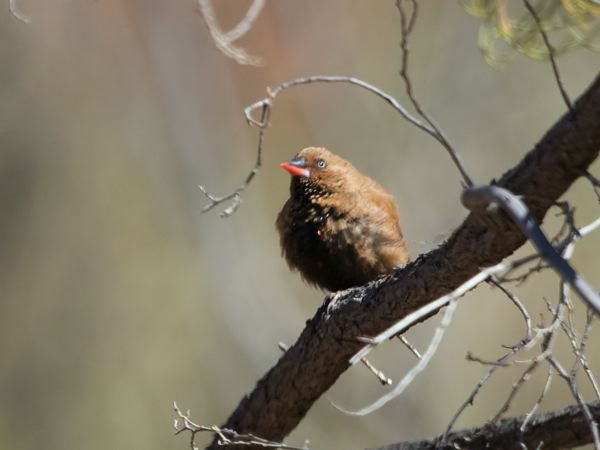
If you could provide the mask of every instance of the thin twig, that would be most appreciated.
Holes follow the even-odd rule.
[[[275,98],[284,91],[295,86],[317,83],[344,83],[360,87],[374,94],[388,103],[406,120],[427,133],[435,137],[435,130],[412,115],[394,97],[378,88],[362,80],[353,77],[339,76],[311,76],[285,81],[273,89],[268,89],[268,96],[246,107],[244,111],[245,117],[249,125],[258,127],[258,139],[257,160],[255,165],[243,183],[239,187],[229,194],[219,197],[209,193],[204,187],[200,186],[201,191],[210,202],[202,211],[204,213],[225,202],[232,201],[231,205],[220,214],[223,218],[231,216],[238,208],[242,200],[242,194],[254,177],[260,166],[265,130],[268,126],[271,112]],[[254,113],[257,109],[261,109],[260,119],[253,118]]]
[[[472,404],[475,398],[481,389],[487,382],[499,367],[507,365],[508,361],[531,341],[532,337],[531,317],[524,306],[519,299],[496,279],[494,275],[490,275],[488,282],[502,291],[511,301],[517,308],[525,320],[526,330],[525,336],[505,354],[499,358],[479,381],[468,397],[459,407],[451,419],[442,437],[443,442],[451,431],[457,421],[467,407]]]
[[[528,366],[522,374],[513,385],[511,391],[509,395],[501,407],[496,414],[490,421],[490,423],[496,423],[509,408],[512,401],[516,395],[521,386],[530,379],[531,375],[541,362],[535,360]]]
[[[376,368],[370,361],[365,358],[361,359],[361,361],[365,366],[379,381],[383,385],[390,385],[394,382],[392,379],[386,376],[384,372]],[[282,352],[286,352],[289,347],[282,342],[278,342],[278,347]]]
[[[257,447],[293,450],[309,450],[307,442],[303,447],[293,446],[278,442],[267,440],[251,434],[242,434],[230,429],[214,426],[206,426],[195,423],[190,419],[190,414],[189,410],[184,414],[174,401],[173,405],[176,416],[174,423],[175,434],[177,435],[185,431],[190,431],[190,449],[196,450],[195,441],[196,433],[207,432],[214,434],[218,439],[218,445],[259,446]]]
[[[275,88],[269,90],[269,96],[253,103],[245,109],[245,116],[250,123],[259,124],[252,116],[253,112],[267,104],[271,106],[274,99],[284,91],[290,88],[301,85],[320,83],[341,83],[353,85],[360,87],[374,94],[382,99],[392,106],[403,118],[427,133],[435,137],[435,131],[429,126],[410,114],[401,104],[396,98],[377,87],[355,77],[343,76],[328,76],[314,75],[316,76],[301,77],[283,82]]]
[[[517,287],[522,284],[532,275],[540,272],[549,267],[549,266],[543,264],[540,256],[537,252],[515,261],[514,260],[512,266],[502,274],[497,275],[497,281],[501,283],[516,283]],[[515,271],[525,265],[536,260],[538,262],[521,275],[510,275]]]
[[[592,311],[588,308],[586,317],[586,321],[583,334],[579,346],[577,346],[571,338],[572,347],[576,357],[575,361],[570,373],[571,377],[575,377],[579,365],[583,366],[584,371],[590,382],[597,398],[600,399],[600,387],[594,375],[589,366],[585,352],[585,349],[589,338],[594,317],[595,317]]]
[[[505,263],[502,263],[483,270],[468,280],[453,291],[427,304],[415,311],[405,316],[404,318],[373,338],[365,337],[359,339],[367,344],[349,360],[351,364],[355,364],[369,353],[378,345],[392,337],[402,332],[413,324],[418,322],[432,313],[447,305],[453,300],[457,299],[487,279],[490,275],[505,270],[509,266]]]
[[[419,351],[408,341],[404,335],[397,335],[398,339],[419,359],[422,359],[423,357]]]
[[[585,174],[586,179],[591,183],[597,198],[600,203],[600,180],[599,180],[590,173],[586,171]]]
[[[375,367],[365,358],[364,357],[361,361],[369,370],[369,371],[375,375],[382,385],[390,385],[393,383],[392,379],[388,377],[380,370]]]
[[[559,328],[558,325],[562,323],[566,301],[565,291],[564,287],[566,284],[561,278],[561,284],[560,288],[561,295],[559,301],[559,305],[554,312],[554,318],[553,325],[547,328],[550,331],[540,333],[536,336],[543,336],[543,340],[541,344],[542,353],[532,360],[530,364],[513,385],[511,392],[502,406],[491,420],[491,423],[496,423],[509,408],[512,401],[523,384],[529,380],[532,373],[540,364],[544,360],[551,356],[553,345],[555,341],[556,332]],[[531,338],[524,345],[530,348],[536,339]],[[552,306],[548,303],[548,307],[552,311]]]
[[[551,43],[540,19],[535,9],[531,4],[529,0],[522,0],[535,21],[544,43],[547,48],[554,75],[556,81],[562,97],[570,113],[573,113],[573,106],[564,86],[560,73],[556,59],[555,50]]]
[[[600,450],[600,434],[598,429],[598,425],[595,421],[588,406],[582,397],[577,387],[575,378],[570,375],[554,357],[550,356],[547,360],[557,372],[567,383],[571,391],[573,396],[583,411],[585,419],[587,422],[593,437],[594,446],[596,450]]]
[[[485,366],[493,366],[506,367],[514,365],[514,361],[512,362],[497,361],[492,361],[484,359],[475,355],[469,351],[465,357],[466,361],[475,362]]]
[[[418,12],[417,1],[411,0],[412,14],[408,19],[403,5],[403,0],[396,0],[396,6],[400,13],[401,37],[401,54],[402,52],[400,75],[404,82],[407,94],[415,109],[419,114],[429,125],[434,133],[429,133],[446,149],[456,167],[459,171],[464,181],[467,186],[472,186],[473,182],[466,169],[458,153],[450,143],[443,132],[421,106],[413,91],[412,82],[408,73],[408,60],[409,54],[408,39],[414,27]]]
[[[353,411],[344,408],[331,402],[334,407],[345,414],[357,416],[363,416],[371,413],[379,409],[387,403],[401,394],[412,382],[427,366],[435,354],[441,342],[445,332],[451,322],[453,314],[458,304],[455,300],[448,305],[438,327],[435,332],[430,344],[423,356],[419,361],[404,377],[396,386],[396,387],[367,406],[359,410]]]
[[[225,202],[232,200],[231,204],[219,214],[223,218],[231,216],[238,208],[242,200],[241,195],[248,186],[259,170],[262,164],[262,156],[264,131],[268,124],[270,108],[265,104],[262,109],[261,120],[259,126],[259,130],[257,152],[256,160],[254,166],[247,176],[243,183],[235,190],[230,194],[220,197],[216,197],[208,192],[203,186],[198,186],[202,192],[210,202],[210,203],[203,208],[201,212],[204,213]]]
[[[521,433],[525,432],[530,422],[534,415],[537,411],[550,387],[552,380],[552,376],[554,372],[552,366],[548,366],[547,378],[543,388],[536,402],[526,416],[521,425],[520,428]]]
[[[491,276],[488,280],[488,284],[489,283],[498,289],[502,291],[517,308],[523,317],[525,323],[526,329],[526,333],[525,335],[518,344],[513,347],[518,347],[519,345],[523,345],[528,342],[532,339],[532,324],[530,315],[527,310],[523,304],[514,293],[500,283],[495,276]]]

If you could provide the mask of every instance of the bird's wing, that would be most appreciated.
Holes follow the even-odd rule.
[[[361,190],[359,197],[361,200],[356,202],[358,207],[362,209],[362,211],[366,217],[370,217],[374,224],[385,225],[392,228],[396,232],[402,235],[399,222],[399,217],[396,203],[392,195],[383,189],[383,187],[373,180],[369,179],[367,184]]]

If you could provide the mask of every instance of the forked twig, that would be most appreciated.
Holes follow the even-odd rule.
[[[459,407],[451,419],[444,433],[441,437],[442,443],[446,440],[455,424],[466,408],[471,405],[481,389],[493,375],[498,368],[507,365],[508,361],[531,341],[532,335],[531,319],[529,314],[523,304],[516,296],[500,283],[496,279],[495,275],[491,275],[487,280],[490,284],[499,289],[506,295],[517,308],[523,317],[526,325],[526,332],[524,337],[505,354],[496,360],[492,366],[479,381],[468,397]]]
[[[242,184],[235,190],[229,194],[221,197],[217,197],[211,194],[202,186],[198,186],[210,203],[203,208],[201,212],[204,213],[223,203],[231,200],[231,204],[219,214],[223,218],[231,216],[238,208],[242,200],[241,195],[248,186],[259,170],[262,164],[262,156],[264,131],[268,124],[270,110],[268,106],[264,104],[261,115],[261,122],[256,124],[259,128],[257,155],[255,163],[253,167]]]
[[[568,385],[574,398],[582,409],[585,419],[587,422],[593,437],[593,442],[596,450],[600,450],[600,433],[596,422],[588,406],[584,401],[577,387],[576,381],[575,377],[571,376],[554,357],[550,356],[546,359],[556,371],[560,377],[564,379]]]
[[[215,426],[206,426],[195,423],[190,419],[190,412],[188,411],[184,414],[174,401],[173,405],[176,416],[174,423],[175,434],[177,435],[185,431],[190,432],[190,446],[191,450],[196,450],[195,441],[196,434],[203,432],[208,432],[214,434],[217,438],[218,445],[255,446],[266,448],[282,449],[289,450],[309,450],[308,442],[302,447],[289,445],[261,438],[252,434],[241,434],[229,429]]]

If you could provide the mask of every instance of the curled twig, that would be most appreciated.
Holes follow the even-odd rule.
[[[231,216],[238,208],[242,200],[241,195],[248,186],[259,170],[262,164],[262,158],[264,129],[268,126],[269,114],[270,108],[265,104],[262,109],[261,120],[259,127],[259,132],[257,154],[256,160],[253,167],[242,184],[231,193],[221,197],[217,197],[209,193],[203,186],[198,186],[210,203],[202,209],[202,213],[209,211],[218,205],[231,200],[231,204],[219,214],[223,218]]]
[[[427,124],[422,122],[407,111],[397,99],[377,87],[357,78],[344,76],[312,76],[298,78],[284,82],[273,89],[268,89],[268,97],[257,101],[245,108],[244,113],[248,124],[258,128],[258,134],[257,159],[255,165],[245,180],[239,187],[229,194],[219,197],[209,193],[204,187],[200,187],[205,197],[209,200],[209,204],[201,212],[206,212],[225,202],[232,201],[231,205],[221,213],[221,217],[229,217],[236,211],[242,200],[241,196],[260,168],[263,146],[264,133],[269,124],[269,120],[274,100],[277,96],[286,90],[296,86],[317,83],[344,83],[360,87],[374,94],[388,103],[406,120],[431,135],[435,135],[435,131]],[[259,108],[261,112],[259,120],[254,117],[255,112]]]
[[[201,13],[216,46],[223,54],[233,59],[240,64],[247,65],[260,65],[262,61],[258,58],[248,54],[244,49],[234,46],[233,42],[241,37],[251,29],[259,14],[265,4],[265,0],[254,0],[247,12],[245,16],[234,28],[227,32],[222,31],[217,21],[215,13],[209,0],[198,0],[198,4]]]
[[[263,123],[253,118],[253,112],[257,109],[266,106],[271,107],[274,99],[284,91],[290,88],[301,85],[321,83],[341,83],[348,84],[360,87],[374,94],[384,100],[394,108],[402,117],[428,134],[435,135],[435,131],[429,126],[410,114],[401,104],[396,98],[377,87],[362,80],[354,77],[346,76],[330,76],[314,75],[316,76],[301,77],[283,82],[275,88],[268,90],[269,96],[256,102],[245,108],[245,115],[247,120],[251,123],[259,126]]]

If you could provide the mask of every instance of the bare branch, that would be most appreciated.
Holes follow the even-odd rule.
[[[397,335],[398,339],[419,359],[422,359],[423,357],[417,349],[408,341],[404,335]]]
[[[586,171],[585,174],[586,179],[592,184],[594,191],[597,197],[599,202],[600,202],[600,180],[599,180],[590,173]]]
[[[526,430],[521,431],[520,427],[525,418],[521,416],[502,420],[496,424],[458,431],[450,434],[445,442],[441,442],[441,437],[415,442],[402,442],[370,450],[454,450],[459,449],[466,450],[493,449],[514,450],[547,448],[552,449],[563,449],[577,447],[593,442],[593,437],[586,423],[585,413],[579,405],[574,405],[561,410],[543,414],[533,415]],[[593,402],[585,405],[595,419],[600,420],[600,402]]]
[[[483,282],[487,280],[490,275],[506,269],[506,264],[500,264],[483,270],[450,293],[439,298],[427,304],[416,311],[406,316],[402,319],[373,338],[364,338],[360,340],[363,342],[369,342],[349,360],[350,364],[354,365],[362,358],[366,357],[376,346],[386,341],[396,335],[402,333],[413,325],[423,320],[442,308],[461,297],[466,293]]]
[[[552,366],[549,366],[548,369],[546,381],[542,390],[536,402],[530,411],[525,417],[520,427],[521,434],[526,430],[543,400],[545,396],[548,391],[552,381],[552,376],[554,372]]]
[[[556,270],[563,279],[568,282],[584,301],[595,310],[596,314],[600,314],[600,297],[594,289],[579,275],[575,271],[563,257],[554,249],[537,224],[535,219],[526,206],[522,201],[506,189],[496,186],[484,186],[464,189],[461,200],[468,209],[481,209],[491,203],[498,203],[515,222],[536,248],[544,259]]]
[[[361,361],[366,368],[377,378],[382,385],[390,385],[394,382],[392,379],[386,376],[384,372],[376,368],[370,361],[365,358],[364,357]],[[278,342],[278,347],[282,352],[286,352],[289,347],[282,342]]]
[[[320,83],[343,83],[358,86],[374,94],[384,100],[394,108],[403,118],[427,133],[434,135],[435,131],[426,124],[422,122],[408,112],[400,103],[397,99],[377,87],[357,78],[346,76],[328,76],[314,75],[316,76],[302,77],[286,81],[282,83],[274,89],[269,90],[269,96],[252,104],[245,109],[245,115],[247,120],[251,123],[258,124],[252,116],[253,112],[257,109],[262,107],[266,104],[272,107],[273,100],[284,91],[290,88],[301,85]]]
[[[427,366],[435,354],[443,338],[444,334],[452,319],[453,314],[457,306],[457,302],[455,301],[449,304],[439,325],[435,332],[430,344],[427,350],[419,361],[405,376],[396,386],[393,390],[387,393],[369,405],[356,411],[352,411],[332,403],[335,408],[348,415],[363,416],[371,413],[379,409],[394,398],[398,397]]]
[[[424,120],[428,123],[431,128],[432,132],[429,132],[448,152],[453,162],[458,169],[464,181],[467,186],[472,186],[473,182],[466,169],[459,154],[449,142],[443,132],[421,106],[413,91],[412,82],[408,73],[408,60],[409,54],[408,39],[414,27],[418,13],[418,4],[416,0],[410,0],[412,7],[412,14],[408,19],[404,7],[404,0],[396,0],[396,6],[399,11],[401,20],[401,50],[402,54],[400,75],[404,82],[406,88],[406,92],[415,109]]]
[[[242,184],[235,190],[231,193],[221,197],[216,197],[208,192],[203,186],[199,186],[200,189],[210,202],[209,204],[202,209],[202,213],[208,212],[216,206],[231,200],[231,204],[219,214],[223,218],[231,216],[237,209],[241,203],[241,195],[246,189],[259,170],[262,164],[262,156],[264,131],[268,124],[270,108],[264,104],[261,115],[261,122],[256,124],[259,128],[257,152],[256,160],[254,166]]]
[[[250,30],[265,4],[265,0],[254,0],[243,19],[231,30],[227,32],[223,32],[219,25],[210,0],[198,0],[198,4],[203,18],[207,26],[217,48],[225,55],[233,59],[240,64],[245,65],[260,65],[262,61],[258,58],[248,54],[244,49],[234,46],[233,42],[241,37]]]
[[[493,276],[488,279],[489,283],[498,288],[509,298],[523,316],[526,324],[526,333],[523,339],[510,349],[510,351],[499,358],[495,362],[485,375],[479,381],[468,397],[459,407],[451,419],[442,438],[445,440],[450,433],[456,422],[468,406],[473,404],[475,398],[481,389],[487,382],[498,368],[508,365],[508,361],[531,341],[532,337],[531,321],[530,316],[521,302],[516,296],[500,283]]]
[[[254,177],[260,166],[264,134],[265,130],[268,126],[271,112],[275,98],[287,89],[301,85],[317,83],[344,83],[360,87],[378,96],[392,106],[403,118],[429,134],[436,134],[433,129],[410,114],[394,97],[378,88],[360,79],[342,76],[310,76],[312,77],[298,78],[284,82],[272,90],[268,89],[269,96],[256,102],[245,108],[244,113],[249,125],[259,127],[258,138],[257,161],[254,167],[242,185],[229,194],[219,197],[210,194],[203,186],[199,187],[210,203],[201,211],[206,212],[225,202],[231,201],[231,205],[221,213],[221,217],[229,217],[236,211],[242,200],[241,195],[245,190]],[[262,110],[260,119],[254,118],[253,114],[258,109]]]
[[[196,434],[200,432],[208,432],[214,434],[218,440],[218,445],[223,446],[227,445],[244,446],[253,446],[263,448],[268,448],[292,450],[309,450],[307,443],[302,447],[288,445],[283,443],[266,440],[251,434],[240,434],[232,430],[215,426],[205,426],[194,423],[190,418],[190,412],[188,411],[184,414],[174,401],[173,407],[177,417],[174,422],[175,435],[180,434],[185,431],[190,432],[190,444],[191,450],[196,450],[195,441]]]
[[[393,383],[392,379],[387,377],[383,372],[375,367],[365,358],[364,357],[361,361],[369,370],[369,371],[375,375],[382,385],[390,385]]]
[[[532,325],[531,318],[527,310],[523,304],[514,293],[500,283],[494,275],[487,281],[492,285],[503,292],[508,299],[515,305],[523,317],[525,323],[526,329],[526,333],[520,342],[512,348],[520,346],[518,345],[523,345],[530,341],[532,337]]]
[[[573,377],[575,376],[576,366],[579,362],[582,365],[595,393],[596,397],[600,400],[600,387],[588,364],[587,358],[585,354],[585,348],[591,329],[594,317],[593,313],[589,308],[587,312],[586,324],[579,348],[575,351],[577,358],[571,373]]]
[[[503,404],[494,417],[489,421],[493,424],[496,423],[509,408],[512,401],[521,387],[526,382],[530,379],[531,375],[539,365],[540,361],[536,359],[529,365],[513,385],[511,391],[509,395]]]
[[[295,428],[314,403],[338,378],[350,366],[348,361],[362,346],[356,336],[375,336],[426,304],[447,294],[479,273],[481,267],[494,266],[510,255],[526,241],[524,235],[512,221],[500,216],[500,224],[488,215],[471,213],[443,244],[393,273],[365,285],[329,296],[306,326],[296,342],[258,382],[254,390],[244,397],[223,427],[243,433],[252,433],[277,442]],[[538,221],[542,220],[550,207],[589,166],[598,157],[600,134],[597,119],[600,115],[600,75],[574,105],[575,114],[562,117],[517,165],[497,180],[497,185],[523,196],[531,213]],[[219,448],[215,441],[210,449]]]
[[[554,357],[550,356],[547,360],[557,372],[567,383],[571,390],[572,394],[581,408],[586,421],[593,437],[593,442],[596,450],[600,450],[600,434],[596,420],[589,407],[584,401],[577,387],[575,378],[570,375]]]
[[[573,113],[573,106],[564,86],[560,73],[557,62],[554,48],[551,44],[548,36],[544,29],[543,25],[535,9],[531,4],[529,0],[523,0],[526,7],[532,16],[537,26],[545,45],[547,48],[554,75],[556,81],[562,97],[570,113]]]

